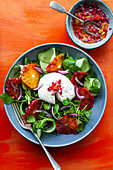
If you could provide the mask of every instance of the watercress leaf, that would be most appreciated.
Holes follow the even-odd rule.
[[[85,76],[86,79],[91,78],[97,78],[97,74],[91,69],[90,69],[86,77]]]
[[[29,115],[26,120],[28,123],[32,123],[35,122],[35,117],[33,115]]]
[[[44,102],[43,108],[44,106],[44,110],[50,110],[51,106],[49,104],[45,103]]]
[[[74,100],[74,103],[80,103],[82,102],[78,100]]]
[[[78,133],[82,131],[83,131],[85,125],[82,121],[78,120],[78,126],[77,131]]]
[[[98,94],[100,93],[100,89],[94,86],[90,87],[89,91],[90,89],[90,91],[95,93]]]
[[[55,48],[56,55],[60,54],[61,50],[59,48]]]
[[[33,89],[33,96],[37,98],[39,97],[38,94],[37,90],[36,93]]]
[[[67,78],[71,80],[71,79],[73,75],[70,70],[69,71],[66,75]]]
[[[84,122],[87,123],[89,122],[89,118],[88,117],[84,117]]]
[[[65,99],[64,99],[62,103],[63,103],[63,105],[67,106],[65,105],[69,105],[70,101],[69,98]]]
[[[75,63],[74,64],[69,66],[69,70],[71,70],[71,73],[75,74],[73,73],[80,71],[79,67],[76,66]]]
[[[37,129],[40,128],[40,124],[41,123],[37,122],[36,127]]]
[[[12,96],[8,96],[10,95],[6,92],[0,95],[1,100],[2,99],[5,105],[6,104],[10,104],[15,100],[10,97]]]
[[[54,114],[58,113],[59,108],[59,104],[55,104],[54,108],[53,109]]]
[[[39,113],[41,114],[38,115],[38,119],[43,119],[45,114],[45,112],[43,111]]]
[[[86,116],[87,117],[89,117],[91,115],[92,111],[92,109],[88,109],[90,110],[85,110],[84,113]]]
[[[27,100],[28,104],[28,106],[31,102],[31,89],[29,87],[25,92],[25,99]]]
[[[70,113],[74,113],[75,111],[75,109],[73,105],[70,109]]]
[[[28,103],[27,105],[26,100],[23,100],[20,105],[19,108],[19,112],[20,110],[21,115],[25,115],[25,113],[28,107]]]
[[[74,61],[72,57],[68,57],[70,58],[64,60],[63,63],[63,67],[64,69],[68,69],[69,67],[70,66],[75,63],[75,59]]]
[[[36,133],[37,133],[37,126],[38,122],[36,121],[35,121],[32,126],[33,132]]]

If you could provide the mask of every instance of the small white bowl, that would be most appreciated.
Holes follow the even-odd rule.
[[[67,15],[66,22],[66,26],[67,32],[72,41],[79,46],[85,49],[92,49],[97,48],[105,44],[111,37],[113,33],[113,18],[113,14],[110,8],[103,2],[99,0],[92,0],[94,1],[88,0],[81,0],[79,1],[73,5],[69,11],[70,13],[74,14],[75,12],[75,11],[79,5],[84,3],[87,2],[89,4],[94,4],[96,3],[99,7],[104,12],[108,18],[110,18],[108,31],[107,34],[106,38],[105,38],[99,42],[93,43],[91,44],[82,42],[82,41],[75,36],[73,31],[72,24],[72,17],[68,16]],[[112,28],[112,29],[109,30],[109,28]]]

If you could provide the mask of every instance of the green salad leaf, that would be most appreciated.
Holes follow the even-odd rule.
[[[26,120],[28,123],[32,123],[35,122],[35,117],[33,115],[29,115],[29,117],[28,115]]]
[[[2,94],[0,96],[1,100],[2,99],[4,103],[5,104],[9,105],[10,104],[15,100],[10,97],[12,96],[8,96],[10,95],[6,92]]]

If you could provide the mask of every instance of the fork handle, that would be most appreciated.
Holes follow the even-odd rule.
[[[61,168],[53,158],[43,144],[37,135],[31,130],[31,131],[33,134],[37,139],[40,144],[45,152],[51,164],[54,169],[55,170],[61,170]]]

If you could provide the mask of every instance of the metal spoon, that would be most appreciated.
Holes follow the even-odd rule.
[[[65,13],[70,16],[76,19],[82,23],[83,24],[83,28],[88,34],[93,35],[97,35],[87,30],[87,26],[88,24],[92,24],[96,26],[97,27],[99,27],[98,24],[91,20],[88,20],[84,21],[78,18],[72,14],[66,11],[65,8],[56,2],[55,1],[51,1],[50,3],[50,7],[62,13]]]

